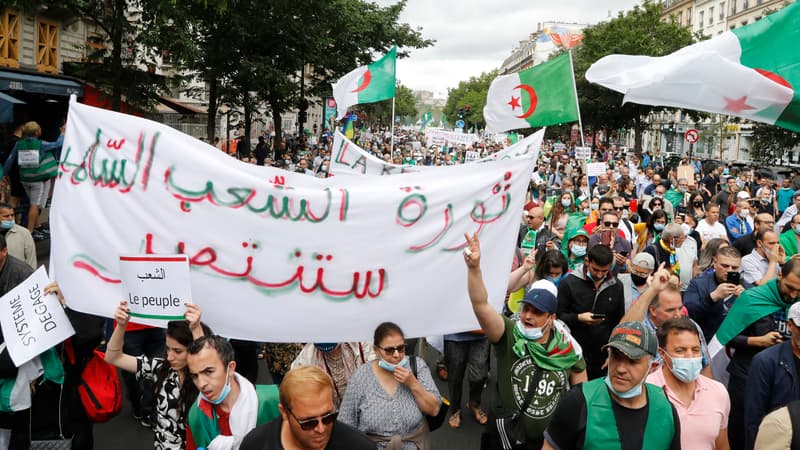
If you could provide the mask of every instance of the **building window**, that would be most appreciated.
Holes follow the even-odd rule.
[[[37,70],[41,72],[58,73],[57,64],[58,66],[58,54],[59,38],[58,25],[54,23],[43,20],[37,21],[37,45],[36,56]]]
[[[748,9],[749,5],[749,0],[743,0],[743,8],[741,9],[745,10]]]
[[[3,66],[15,68],[19,68],[19,52],[20,20],[17,14],[10,12],[4,12],[0,17],[0,66]]]
[[[713,24],[714,12],[714,8],[713,6],[709,8],[709,11],[708,24],[711,25]]]
[[[699,19],[698,24],[701,28],[704,23],[704,11],[700,11],[699,14]]]
[[[731,15],[735,15],[737,12],[737,0],[733,0],[731,3]]]
[[[719,21],[723,21],[724,20],[725,2],[721,2],[719,6]]]

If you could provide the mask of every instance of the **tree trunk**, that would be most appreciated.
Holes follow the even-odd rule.
[[[634,151],[637,155],[641,155],[642,149],[642,138],[643,138],[642,134],[644,129],[643,122],[638,116],[634,120]]]
[[[218,85],[215,71],[210,71],[205,81],[209,84],[209,103],[207,111],[207,128],[208,142],[213,144],[216,134],[217,97],[217,89]]]
[[[121,112],[122,82],[122,56],[123,24],[126,19],[125,14],[126,10],[125,5],[125,0],[114,0],[114,9],[112,45],[112,62],[111,60],[112,80],[111,105],[113,111]]]
[[[271,106],[272,110],[272,115],[273,119],[275,136],[273,144],[274,148],[273,149],[275,153],[275,157],[278,158],[278,153],[282,139],[282,121],[281,114],[279,110],[273,106]],[[270,105],[274,105],[274,102],[270,101]]]
[[[252,111],[253,109],[251,100],[247,98],[244,102],[244,111],[245,131],[244,135],[242,139],[243,151],[239,151],[242,157],[247,156],[249,157],[251,153],[251,148]]]

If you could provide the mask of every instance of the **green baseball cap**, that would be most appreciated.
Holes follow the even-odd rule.
[[[635,321],[621,323],[613,329],[608,343],[602,348],[612,347],[622,352],[631,359],[639,359],[647,355],[656,356],[658,345],[656,334],[650,327],[641,322]]]

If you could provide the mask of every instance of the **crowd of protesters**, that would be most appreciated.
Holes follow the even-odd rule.
[[[131,323],[126,302],[119,303],[112,321],[66,310],[78,333],[52,350],[59,355],[60,378],[46,367],[26,380],[5,351],[0,354],[0,382],[23,391],[29,400],[17,409],[0,397],[0,442],[10,449],[29,449],[33,442],[70,439],[71,449],[93,449],[92,419],[83,413],[78,391],[83,369],[97,346],[103,345],[106,361],[122,370],[135,419],[153,430],[155,449],[431,449],[431,435],[440,424],[459,430],[466,415],[483,427],[480,449],[711,449],[796,448],[800,433],[800,361],[800,207],[800,178],[795,171],[778,177],[773,171],[684,157],[672,163],[654,155],[598,146],[587,161],[577,160],[574,147],[548,141],[542,147],[522,212],[503,311],[490,305],[482,275],[479,237],[465,235],[468,300],[481,328],[443,336],[442,356],[433,371],[416,353],[419,342],[406,338],[400,325],[388,322],[377,325],[372,342],[284,343],[257,344],[218,337],[202,321],[198,305],[188,304],[184,320],[169,322],[165,330]],[[58,160],[64,130],[51,142],[41,140],[42,129],[32,121],[15,128],[2,153],[5,171],[0,202],[0,297],[18,285],[37,267],[35,242],[50,238],[40,213],[46,208],[54,175],[49,163]],[[425,145],[425,131],[403,129],[394,138],[385,131],[362,131],[355,139],[374,156],[395,164],[436,166],[465,163],[468,150],[484,157],[511,144],[506,140],[480,139],[471,145]],[[323,178],[328,176],[332,141],[329,133],[279,141],[263,135],[245,160]],[[274,384],[256,385],[256,357],[265,359]],[[588,162],[604,163],[604,173],[586,174]],[[439,392],[433,376],[446,380],[448,392]],[[66,304],[56,284],[47,287]],[[40,158],[35,168],[29,162],[31,151]],[[486,387],[490,405],[483,403]]]

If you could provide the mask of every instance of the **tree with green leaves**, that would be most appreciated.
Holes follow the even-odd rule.
[[[384,101],[368,104],[357,105],[353,110],[365,113],[368,122],[374,126],[391,126],[392,100],[386,100]],[[415,102],[413,91],[409,88],[399,83],[396,88],[395,101],[395,118],[410,117],[417,117],[418,111]]]
[[[647,0],[641,5],[634,6],[632,10],[619,14],[616,18],[585,28],[583,44],[573,50],[575,75],[581,113],[584,127],[596,130],[607,128],[615,129],[626,128],[635,130],[635,150],[641,153],[642,134],[647,126],[646,119],[650,113],[668,109],[664,107],[657,107],[632,103],[622,104],[623,95],[598,85],[589,83],[584,76],[590,65],[606,55],[621,54],[655,56],[664,56],[693,43],[693,37],[690,29],[679,25],[675,20],[662,21],[663,7],[661,3]]]
[[[781,164],[785,155],[800,145],[800,134],[784,128],[762,123],[754,123],[753,128],[753,134],[751,139],[752,147],[750,151],[750,156],[753,161],[763,165]]]
[[[485,121],[483,117],[483,109],[486,103],[486,99],[490,83],[499,75],[497,70],[489,72],[485,72],[478,76],[470,77],[468,80],[459,82],[458,87],[448,90],[448,98],[444,108],[444,112],[449,122],[454,123],[459,119],[458,114],[458,110],[465,110],[466,106],[470,105],[470,113],[464,118],[465,122],[469,122],[470,126],[475,126],[478,128],[485,128]]]

